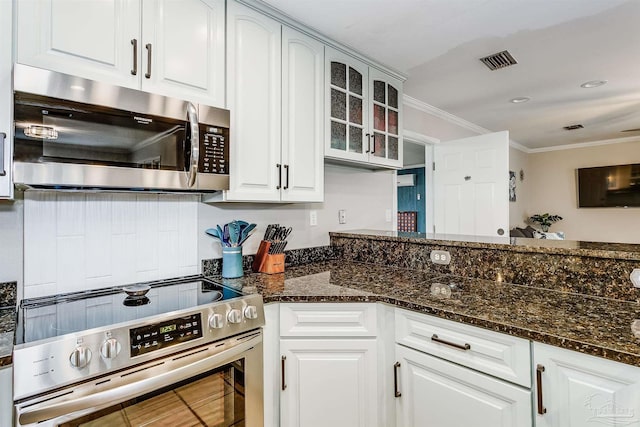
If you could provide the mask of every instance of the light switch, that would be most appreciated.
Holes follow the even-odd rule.
[[[317,226],[318,224],[318,218],[316,209],[309,212],[311,213],[310,214],[309,216],[310,220],[310,226]]]
[[[339,210],[339,224],[346,224],[346,210],[342,209],[343,210]]]

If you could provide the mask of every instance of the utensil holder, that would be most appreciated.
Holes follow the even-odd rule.
[[[242,250],[242,246],[235,247],[222,247],[222,278],[237,278],[243,276]]]
[[[268,274],[284,273],[285,259],[285,253],[273,254],[268,254],[271,244],[269,241],[262,240],[254,259],[252,266],[252,270],[255,272],[260,272]]]

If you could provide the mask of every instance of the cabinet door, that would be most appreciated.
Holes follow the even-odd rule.
[[[368,119],[367,109],[368,103],[368,67],[363,63],[334,49],[327,47],[325,51],[326,60],[325,73],[325,113],[326,117],[325,140],[325,156],[334,158],[366,162],[369,156]]]
[[[142,43],[139,48],[142,52],[140,71],[142,78],[142,90],[220,107],[224,107],[224,76],[225,4],[224,0],[143,0]]]
[[[369,68],[369,88],[370,102],[369,106],[370,124],[370,146],[369,159],[371,163],[395,167],[402,167],[402,82],[383,73],[373,68]]]
[[[288,27],[283,27],[282,36],[282,158],[284,178],[281,196],[283,201],[292,201],[321,202],[324,198],[323,184],[324,176],[324,161],[323,157],[324,129],[323,117],[324,111],[323,89],[324,85],[324,44]]]
[[[401,394],[397,399],[397,425],[404,427],[422,427],[427,426],[450,427],[468,426],[483,427],[522,427],[531,426],[531,391],[429,355],[396,344],[396,356],[399,363],[397,367],[399,378],[396,391]]]
[[[230,0],[227,12],[227,107],[231,112],[230,156],[230,190],[225,192],[225,200],[248,201],[279,201],[282,176],[281,152],[281,24],[243,5]]]
[[[0,198],[13,198],[13,188],[11,175],[12,147],[11,143],[13,131],[12,115],[13,107],[12,78],[12,10],[13,2],[9,1],[0,1],[0,109],[3,113],[0,114]]]
[[[140,48],[140,0],[105,0],[99,1],[73,0],[21,0],[17,3],[17,62],[86,78],[134,88],[139,87],[140,63],[135,70]],[[132,41],[137,40],[137,53]]]
[[[281,354],[285,358],[281,399],[281,427],[369,427],[377,425],[376,415],[377,399],[376,339],[360,339],[338,340],[334,339],[300,340],[281,340],[280,345]]]
[[[279,309],[279,303],[271,303],[264,306],[265,318],[265,324],[263,328],[264,396],[264,427],[278,427],[280,423],[280,364]]]
[[[534,400],[536,405],[541,398],[541,407],[536,409],[535,423],[537,427],[578,427],[590,425],[627,426],[640,427],[640,368],[543,344],[534,343],[534,372],[539,379],[536,383]]]

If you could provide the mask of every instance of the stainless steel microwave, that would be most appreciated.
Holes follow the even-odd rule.
[[[229,134],[230,112],[226,110],[103,83],[32,67],[16,64],[14,70],[14,184],[40,188],[66,188],[212,192],[229,188]]]

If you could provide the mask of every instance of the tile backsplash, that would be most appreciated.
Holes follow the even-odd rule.
[[[197,234],[199,199],[197,195],[119,193],[98,193],[26,191],[24,197],[24,297],[29,298],[194,274],[200,273]]]

